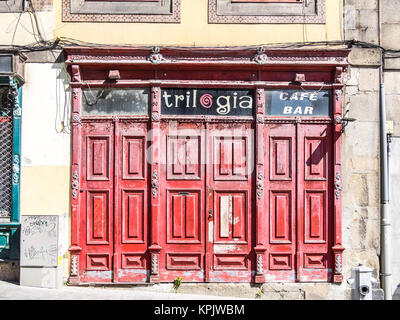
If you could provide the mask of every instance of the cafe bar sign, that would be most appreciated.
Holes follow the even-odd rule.
[[[273,116],[331,116],[331,90],[301,90],[265,90],[266,104],[266,115]]]
[[[162,114],[169,115],[201,115],[224,116],[253,116],[254,100],[254,90],[242,89],[192,89],[194,88],[186,89],[180,88],[176,89],[164,88],[161,93],[161,108]]]

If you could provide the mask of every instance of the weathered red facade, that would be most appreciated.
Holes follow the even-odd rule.
[[[66,49],[71,76],[72,98],[72,126],[71,263],[70,283],[111,282],[170,282],[181,275],[185,282],[342,282],[341,262],[343,249],[341,239],[341,108],[342,74],[347,65],[347,50],[296,50],[176,49],[153,50],[142,48],[90,48],[75,47]],[[254,105],[252,116],[166,115],[161,112],[162,92],[166,88],[252,89]],[[83,116],[82,111],[82,89],[89,88],[148,88],[150,93],[149,113],[145,115],[127,115]],[[329,90],[332,108],[330,116],[267,116],[266,111],[265,92],[270,89]]]

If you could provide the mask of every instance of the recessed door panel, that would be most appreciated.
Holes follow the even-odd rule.
[[[253,164],[254,147],[253,143],[254,133],[252,124],[247,123],[243,124],[207,124],[207,149],[208,153],[206,202],[208,227],[207,256],[206,262],[208,266],[206,280],[210,282],[251,282],[253,278],[251,271],[254,266],[254,255],[252,255],[252,244],[254,232],[251,232],[252,228],[253,176],[252,172]]]
[[[167,243],[201,243],[201,236],[200,231],[201,227],[200,223],[201,219],[200,217],[202,208],[201,207],[201,197],[202,195],[201,190],[179,191],[168,190],[167,208],[168,212],[167,221]]]
[[[159,222],[161,247],[159,269],[161,281],[170,282],[183,274],[184,281],[201,282],[205,280],[205,244],[206,240],[205,227],[205,180],[204,149],[205,137],[202,123],[168,122],[161,122],[160,159],[160,171],[159,181],[161,188],[160,193]]]
[[[126,180],[129,179],[145,179],[145,168],[146,164],[145,149],[145,137],[141,136],[137,137],[127,136],[123,136],[122,139],[122,172],[122,179]]]
[[[298,126],[298,139],[299,143],[298,160],[298,181],[299,185],[297,197],[298,214],[297,212],[298,230],[298,273],[297,277],[298,281],[330,281],[330,273],[329,269],[332,269],[332,255],[331,250],[333,241],[332,237],[333,231],[333,215],[328,213],[333,211],[333,196],[332,189],[333,185],[332,144],[332,125],[302,124]]]
[[[81,163],[86,165],[82,166],[80,175],[80,219],[81,219],[79,232],[80,240],[82,247],[80,262],[81,280],[87,282],[112,282],[112,277],[110,272],[112,269],[112,262],[114,240],[113,236],[114,230],[114,224],[113,220],[114,212],[114,170],[113,159],[114,155],[113,150],[114,137],[113,132],[114,128],[112,122],[107,121],[94,124],[83,122],[82,127]]]
[[[292,243],[292,230],[293,226],[292,213],[292,191],[270,191],[270,196],[269,200],[270,204],[270,243],[279,244],[288,244]]]
[[[233,133],[229,134],[224,130],[223,136],[214,136],[213,154],[214,156],[212,160],[214,171],[214,180],[231,181],[241,180],[245,182],[248,178],[248,150],[249,144],[247,136],[234,136]]]
[[[145,243],[144,233],[145,235],[144,224],[146,215],[145,210],[145,193],[148,190],[121,190],[122,194],[122,204],[121,208],[122,224],[121,228],[122,230],[122,243]]]
[[[331,206],[332,170],[331,155],[332,151],[331,126],[327,125],[288,123],[265,125],[265,141],[270,141],[265,156],[266,171],[270,172],[265,181],[267,195],[264,205],[268,210],[269,238],[267,251],[268,267],[266,271],[267,278],[279,281],[283,278],[300,281],[329,281],[329,266],[331,262],[331,231],[328,226],[332,224]]]
[[[201,180],[201,141],[200,136],[195,135],[187,136],[183,135],[178,137],[170,136],[167,137],[167,144],[168,148],[166,149],[167,155],[167,179],[188,180]]]
[[[216,192],[215,200],[216,215],[214,219],[214,243],[247,243],[247,215],[248,199],[247,192]]]
[[[144,282],[148,281],[148,277],[147,272],[149,255],[147,250],[148,244],[148,213],[149,209],[148,200],[149,187],[148,183],[147,142],[147,123],[142,123],[126,121],[120,121],[116,123],[115,134],[115,209],[114,221],[116,228],[115,239],[114,266],[113,264],[114,276],[114,282]]]
[[[88,191],[87,194],[88,203],[87,210],[87,244],[110,244],[110,236],[109,232],[110,228],[110,195],[108,190],[106,191]]]
[[[292,160],[294,155],[293,152],[293,142],[291,137],[270,137],[270,142],[269,146],[270,158],[268,159],[269,163],[270,171],[270,180],[292,180]]]
[[[296,175],[297,171],[296,146],[296,130],[295,125],[291,124],[265,124],[264,139],[268,144],[265,148],[265,174],[264,207],[266,210],[268,227],[267,230],[267,251],[264,257],[267,267],[265,271],[267,278],[278,281],[284,279],[294,279],[293,274],[295,270],[296,238]]]
[[[327,142],[325,137],[306,137],[304,142],[305,146],[305,160],[306,158],[305,167],[305,180],[323,180],[327,179],[327,168],[328,170],[327,161],[327,148],[326,144]]]
[[[110,167],[111,163],[110,150],[110,136],[87,136],[87,167],[87,180],[110,180]]]

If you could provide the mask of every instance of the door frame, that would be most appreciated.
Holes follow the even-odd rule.
[[[83,263],[80,255],[82,251],[80,240],[80,194],[79,190],[81,165],[80,161],[81,127],[81,121],[85,119],[81,114],[82,89],[90,82],[90,87],[104,87],[109,70],[126,70],[121,75],[121,79],[113,83],[106,81],[106,85],[112,87],[151,87],[150,111],[148,116],[134,117],[139,121],[149,121],[153,146],[151,151],[152,163],[150,167],[151,181],[151,199],[149,216],[152,223],[149,247],[150,261],[150,282],[159,283],[159,254],[161,249],[159,237],[159,174],[160,170],[159,135],[161,117],[168,118],[161,115],[161,87],[234,88],[253,88],[256,92],[254,113],[256,144],[256,169],[255,173],[256,197],[256,239],[254,250],[256,257],[255,282],[266,282],[264,271],[266,264],[263,257],[268,247],[263,235],[265,226],[264,203],[259,199],[264,193],[262,181],[264,163],[261,156],[264,150],[262,135],[262,127],[271,119],[265,115],[264,88],[300,88],[291,81],[299,75],[305,75],[306,82],[301,83],[301,88],[317,90],[321,88],[332,90],[333,113],[329,119],[316,117],[308,121],[329,121],[333,124],[334,154],[333,159],[335,180],[334,184],[333,233],[334,237],[332,251],[333,256],[332,281],[339,283],[343,281],[342,266],[342,255],[344,248],[342,244],[341,145],[341,132],[343,73],[348,64],[347,59],[349,49],[333,50],[266,50],[264,63],[256,63],[253,59],[258,51],[254,49],[238,49],[233,57],[230,49],[214,48],[192,49],[189,56],[178,48],[161,49],[160,55],[165,55],[166,59],[157,64],[148,59],[152,51],[147,48],[95,48],[71,47],[65,49],[67,66],[71,75],[72,101],[71,124],[72,128],[71,177],[71,244],[70,248],[71,262],[69,283],[82,283],[81,274]],[[221,121],[228,120],[221,117]]]

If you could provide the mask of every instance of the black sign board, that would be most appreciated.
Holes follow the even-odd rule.
[[[254,100],[254,91],[245,89],[236,90],[232,89],[185,89],[181,88],[177,89],[171,89],[162,89],[161,96],[161,113],[167,115],[202,115],[225,116],[253,116]]]
[[[331,116],[331,90],[290,90],[265,90],[266,102],[266,115],[277,116]]]

